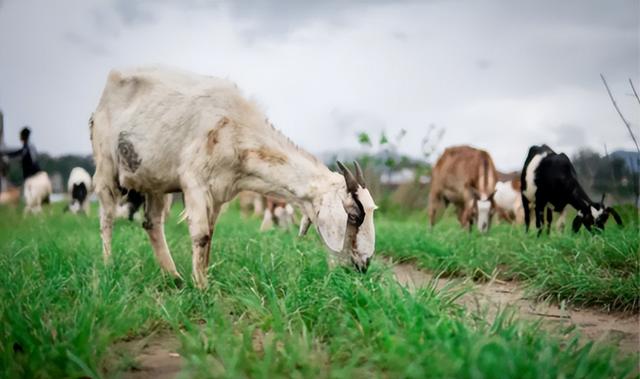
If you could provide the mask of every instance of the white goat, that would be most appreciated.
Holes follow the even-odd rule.
[[[163,229],[165,193],[181,190],[184,194],[186,215],[192,240],[193,277],[198,288],[205,286],[211,239],[221,206],[243,189],[279,196],[300,207],[305,215],[315,224],[322,239],[330,250],[351,261],[359,271],[365,271],[374,252],[375,238],[373,212],[376,207],[358,167],[355,176],[340,163],[342,175],[331,171],[313,156],[297,147],[269,124],[263,113],[243,97],[235,84],[222,79],[157,68],[143,68],[126,72],[111,71],[99,104],[90,122],[93,149],[96,166],[94,185],[101,204],[101,233],[105,260],[110,257],[112,228],[119,187],[136,190],[146,195],[145,218],[143,225],[149,236],[152,247],[162,267],[176,278],[180,279],[167,245]]]
[[[67,186],[68,194],[70,198],[70,203],[68,207],[68,210],[75,214],[81,211],[88,216],[90,209],[89,197],[92,190],[92,182],[90,174],[82,167],[74,167],[70,173]]]
[[[522,205],[520,190],[520,183],[519,179],[514,179],[510,181],[497,182],[495,186],[495,193],[493,199],[497,209],[501,216],[510,222],[514,222],[518,224],[522,224],[524,220],[524,211]]]
[[[24,183],[24,193],[26,206],[24,210],[25,213],[39,213],[42,209],[42,203],[48,203],[52,190],[52,185],[47,172],[41,171],[26,179]]]
[[[295,211],[293,206],[285,201],[270,196],[264,198],[264,203],[266,203],[266,207],[263,211],[263,220],[260,227],[260,231],[265,231],[271,229],[275,225],[281,229],[288,230],[296,224],[294,219]]]

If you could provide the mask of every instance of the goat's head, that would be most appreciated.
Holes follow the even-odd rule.
[[[377,208],[366,186],[360,166],[355,162],[355,175],[340,162],[336,162],[343,175],[345,187],[341,185],[335,190],[329,191],[322,196],[317,215],[317,229],[327,247],[338,255],[339,260],[351,262],[357,270],[363,273],[367,270],[375,249],[375,231],[373,217],[374,210]]]
[[[479,232],[486,233],[490,229],[493,215],[495,211],[495,205],[493,199],[495,191],[488,195],[481,194],[476,189],[472,188],[473,199],[472,218],[476,224]]]
[[[620,226],[622,226],[622,220],[618,213],[612,207],[608,207],[604,205],[605,194],[603,193],[600,203],[594,203],[590,204],[588,212],[579,211],[573,221],[572,228],[574,232],[578,231],[583,224],[587,230],[592,231],[592,227],[594,227],[598,230],[604,230],[605,225],[610,215],[614,218],[615,222]]]

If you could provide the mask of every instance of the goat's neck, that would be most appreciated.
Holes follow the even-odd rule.
[[[591,206],[594,204],[588,196],[580,186],[576,186],[576,187],[572,193],[571,197],[568,202],[578,211],[579,211],[583,214],[587,214],[590,210]]]
[[[244,177],[238,181],[238,189],[243,190],[249,190],[268,195],[278,196],[301,206],[307,214],[313,218],[312,214],[324,193],[344,187],[344,180],[341,175],[330,171],[327,167],[312,156],[294,145],[278,132],[269,127],[243,146],[244,151],[249,152],[243,164]],[[273,155],[273,157],[261,156],[260,152]]]

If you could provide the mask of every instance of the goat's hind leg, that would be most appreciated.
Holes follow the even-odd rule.
[[[547,231],[547,235],[550,235],[550,231],[553,218],[553,209],[552,211],[551,207],[547,207],[546,211]]]
[[[535,207],[535,215],[536,227],[538,231],[537,234],[538,238],[541,234],[543,229],[544,223],[544,209],[545,209],[544,205],[538,205],[542,203],[538,203]]]
[[[182,278],[178,272],[169,250],[166,240],[164,230],[164,223],[167,211],[167,204],[171,199],[163,194],[150,194],[146,196],[145,215],[145,219],[143,226],[148,235],[155,255],[163,269],[175,278],[177,284],[182,283]]]
[[[208,269],[211,240],[216,220],[220,209],[220,205],[207,200],[210,195],[203,188],[189,188],[184,190],[185,208],[188,221],[190,234],[192,241],[192,256],[193,276],[196,286],[201,289],[205,288],[207,284],[206,270]]]

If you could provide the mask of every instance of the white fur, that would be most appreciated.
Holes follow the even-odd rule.
[[[602,215],[603,211],[603,209],[596,209],[595,207],[591,206],[590,209],[592,215],[595,221],[598,217]]]
[[[477,222],[477,227],[480,232],[484,232],[488,231],[491,214],[491,210],[492,204],[490,200],[477,200],[477,209],[478,213]]]
[[[196,284],[201,287],[206,284],[205,271],[209,255],[206,239],[210,235],[222,204],[230,200],[241,190],[251,190],[259,193],[276,195],[298,206],[315,225],[327,246],[332,250],[344,253],[347,215],[342,203],[349,197],[343,176],[331,171],[314,157],[298,148],[272,127],[255,105],[244,98],[234,83],[222,79],[157,68],[144,68],[125,72],[111,71],[98,108],[93,116],[92,140],[96,169],[94,183],[101,205],[101,230],[105,260],[111,254],[111,233],[117,185],[144,193],[152,203],[150,212],[155,215],[148,232],[155,252],[163,268],[175,276],[179,277],[165,241],[161,226],[165,218],[159,211],[164,193],[181,189],[185,196],[185,208],[193,244],[193,271]],[[120,147],[122,138],[135,150],[135,169],[130,168]],[[375,243],[370,241],[364,256]]]
[[[513,214],[517,223],[522,222],[524,216],[522,202],[521,193],[512,187],[511,182],[506,181],[504,182],[497,182],[495,187],[494,202],[499,209],[509,214]]]
[[[535,155],[531,160],[527,166],[525,178],[527,186],[526,190],[523,192],[527,199],[533,204],[535,201],[535,195],[537,188],[535,184],[535,173],[539,165],[541,160],[549,154],[545,151],[544,153]]]
[[[26,179],[24,183],[24,193],[26,206],[24,211],[27,213],[39,213],[42,209],[42,204],[46,198],[50,196],[52,192],[52,185],[47,172],[41,171]]]
[[[89,214],[89,197],[91,193],[92,189],[92,180],[90,174],[86,170],[81,167],[74,167],[70,173],[67,185],[67,189],[70,200],[70,204],[69,208],[72,213],[77,213],[81,209],[86,213],[84,214]],[[83,182],[87,190],[87,195],[86,199],[82,202],[76,201],[72,198],[72,191],[74,184],[79,184]]]

